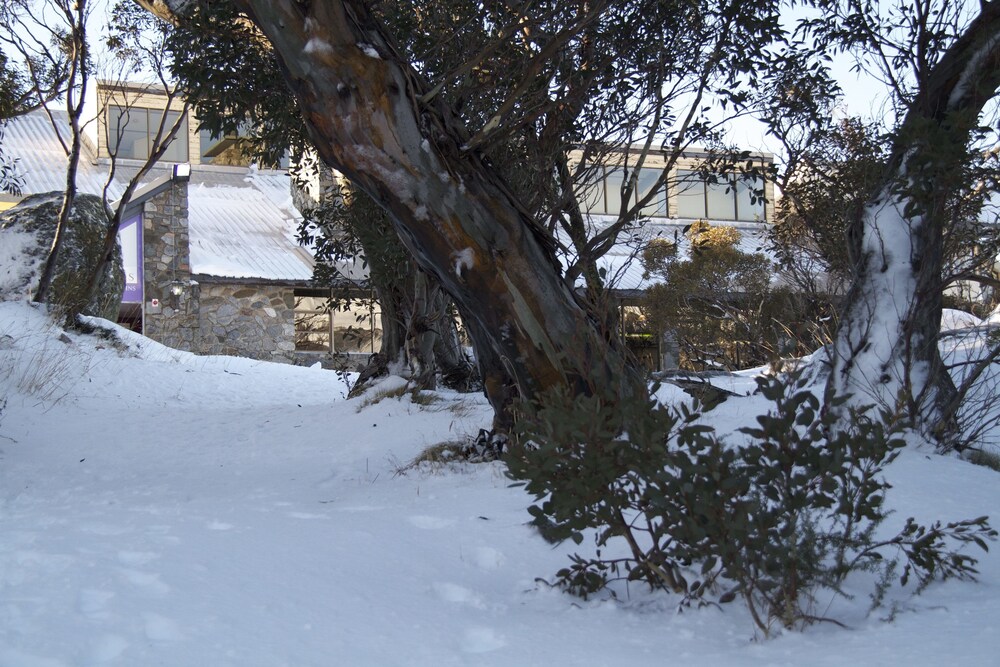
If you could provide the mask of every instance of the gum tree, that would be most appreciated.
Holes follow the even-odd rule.
[[[982,2],[977,6],[946,0],[922,0],[885,9],[865,0],[817,3],[828,12],[812,26],[820,37],[838,42],[857,53],[859,62],[888,86],[898,119],[893,131],[890,155],[871,194],[851,223],[848,234],[854,274],[836,337],[833,371],[828,385],[831,394],[852,394],[857,403],[879,403],[947,446],[954,439],[955,388],[942,362],[937,345],[942,307],[946,243],[963,197],[974,195],[973,169],[980,118],[1000,87],[1000,1]]]
[[[600,165],[597,145],[640,140],[639,156],[664,147],[679,153],[695,136],[710,139],[717,135],[702,111],[711,91],[725,98],[734,109],[748,101],[734,92],[766,66],[765,46],[780,30],[773,2],[662,3],[637,0],[561,3],[490,3],[443,33],[431,30],[432,19],[454,17],[446,2],[415,3],[407,26],[383,4],[346,0],[328,0],[313,3],[239,1],[232,4],[272,47],[310,139],[324,162],[342,173],[387,211],[397,235],[416,261],[451,296],[468,328],[486,377],[487,392],[499,414],[512,396],[528,398],[553,385],[567,385],[577,392],[592,393],[598,387],[620,397],[642,389],[595,294],[603,285],[595,260],[635,221],[639,209],[656,195],[652,188],[636,198],[638,161],[626,165],[621,192],[624,212],[609,229],[592,237],[576,202],[581,173],[564,159],[573,145],[585,144],[583,165]],[[184,26],[202,10],[200,3],[183,0],[136,0],[155,13]],[[565,277],[555,257],[562,242],[575,260]],[[576,276],[586,280],[588,297],[573,292]],[[630,117],[615,114],[638,104],[645,110]],[[535,196],[518,186],[518,178],[535,187]],[[426,29],[432,40],[409,39]],[[551,156],[548,160],[517,160],[539,154]],[[680,97],[695,102],[688,108],[675,104]],[[468,41],[455,58],[449,48]],[[505,150],[513,169],[502,169]]]

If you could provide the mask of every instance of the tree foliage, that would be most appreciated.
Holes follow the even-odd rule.
[[[679,259],[673,245],[663,240],[647,249],[643,256],[646,273],[663,281],[649,287],[642,302],[643,311],[655,330],[667,332],[679,347],[681,368],[693,370],[745,368],[768,363],[784,354],[792,353],[806,319],[801,311],[801,301],[787,290],[772,284],[774,270],[771,261],[761,254],[744,252],[735,246],[740,240],[739,232],[731,226],[695,221],[688,230],[691,252],[687,259]]]
[[[976,577],[976,559],[962,551],[967,544],[983,548],[998,535],[984,517],[925,526],[910,518],[896,535],[886,540],[875,538],[875,529],[886,520],[885,496],[890,487],[881,475],[903,444],[899,433],[884,427],[885,417],[854,410],[848,429],[811,393],[802,377],[775,374],[758,380],[758,390],[771,406],[755,426],[741,429],[742,439],[727,438],[710,425],[712,416],[697,404],[674,409],[645,401],[618,402],[604,397],[573,396],[559,387],[534,406],[535,418],[522,421],[519,447],[509,459],[510,472],[536,500],[529,510],[544,535],[554,542],[571,539],[579,545],[591,533],[595,542],[594,556],[572,555],[572,564],[556,573],[556,584],[585,597],[609,589],[618,581],[637,582],[680,595],[680,605],[744,601],[757,629],[767,637],[776,627],[793,629],[826,619],[817,599],[822,591],[840,595],[845,578],[860,571],[875,571],[878,583],[872,593],[873,607],[882,604],[887,587],[897,578],[902,587],[916,579],[915,594],[935,579]]]

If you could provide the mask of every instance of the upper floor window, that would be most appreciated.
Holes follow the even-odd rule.
[[[736,177],[718,177],[717,182],[704,178],[700,172],[689,170],[677,170],[677,215],[681,218],[687,218],[720,220],[763,221],[765,217],[764,202],[761,195],[762,185],[761,180]]]
[[[217,135],[206,129],[199,129],[200,159],[201,164],[211,164],[233,166],[247,166],[250,162],[242,149],[242,143],[240,137],[236,135]]]
[[[180,116],[180,112],[136,107],[125,107],[110,105],[107,112],[108,148],[109,154],[120,158],[139,159],[147,159],[154,147],[154,143],[161,120],[165,113],[164,128],[165,135]],[[167,146],[161,160],[168,162],[188,162],[188,132],[187,121],[185,117],[175,137]]]
[[[596,183],[590,186],[584,194],[583,207],[587,213],[618,215],[622,208],[622,190],[627,172],[630,177],[633,170],[627,171],[621,167],[604,167],[600,173],[603,177]],[[629,205],[633,206],[644,199],[656,184],[663,172],[662,169],[639,168],[637,179],[637,186]],[[646,217],[667,217],[666,199],[662,186],[641,209],[638,215]]]

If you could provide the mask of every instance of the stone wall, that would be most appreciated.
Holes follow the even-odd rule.
[[[169,188],[144,204],[143,215],[144,327],[145,335],[170,347],[183,350],[197,351],[199,307],[197,291],[192,287],[189,248],[187,183],[173,183]]]
[[[199,345],[195,351],[204,354],[234,355],[269,361],[293,362],[295,353],[294,336],[294,298],[292,288],[203,283],[200,287]]]
[[[173,183],[167,190],[146,202],[143,210],[144,334],[170,347],[202,354],[223,354],[271,361],[294,362],[294,297],[292,288],[235,284],[203,280],[201,285],[192,279],[189,249],[187,183]]]

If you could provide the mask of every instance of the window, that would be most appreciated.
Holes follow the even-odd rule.
[[[762,221],[765,215],[761,179],[719,177],[716,182],[703,178],[700,172],[689,170],[677,170],[677,215],[682,218],[724,220]]]
[[[621,192],[626,173],[624,168],[617,167],[598,170],[597,174],[602,177],[598,182],[588,186],[582,193],[582,207],[586,213],[616,215],[620,213],[622,205]],[[634,205],[651,191],[662,173],[661,169],[643,168],[638,170],[637,185],[630,205]],[[649,217],[666,217],[667,213],[665,196],[661,188],[641,210],[639,215]],[[634,171],[628,171],[629,178]]]
[[[232,166],[249,166],[249,160],[242,149],[242,141],[238,135],[217,135],[205,129],[199,130],[200,156],[201,164],[210,164]]]
[[[179,116],[179,112],[133,107],[129,108],[110,105],[107,112],[107,142],[109,154],[120,158],[139,159],[147,159],[150,155],[161,119],[165,112],[164,133],[175,123]],[[176,136],[167,147],[161,159],[167,162],[188,162],[188,139],[187,118],[181,124]]]
[[[366,299],[353,299],[335,304],[331,309],[329,299],[319,296],[295,296],[295,336],[296,350],[340,354],[371,354],[379,350],[382,336],[379,306]]]
[[[663,172],[661,169],[641,168],[638,173],[637,186],[637,202],[642,200],[653,188],[656,184]],[[640,211],[640,216],[651,217],[667,217],[666,198],[664,188],[661,184],[660,189],[646,205]]]
[[[706,217],[704,182],[696,171],[677,170],[677,215],[682,218],[701,218]]]

